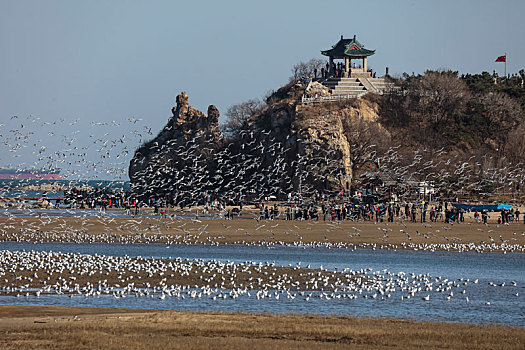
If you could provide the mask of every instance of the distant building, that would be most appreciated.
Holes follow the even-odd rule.
[[[303,96],[302,101],[305,104],[321,102],[327,102],[360,97],[370,92],[381,94],[394,90],[400,89],[394,85],[388,74],[388,66],[386,69],[386,74],[382,77],[376,77],[376,72],[368,68],[368,57],[375,54],[375,50],[366,49],[363,44],[358,41],[354,35],[352,39],[345,39],[342,35],[340,40],[330,49],[321,51],[322,55],[326,56],[330,59],[322,73],[322,77],[316,80],[324,85],[328,91],[326,95],[322,96],[313,96],[307,95]],[[343,60],[343,62],[335,62],[335,60]],[[310,86],[308,84],[307,91]]]
[[[38,180],[61,180],[62,178],[60,175],[60,170],[36,170],[14,169],[0,169],[0,180],[9,179],[14,179],[21,180],[19,179]]]
[[[335,67],[334,60],[337,59],[344,59],[344,65],[341,76],[338,75],[339,78],[360,77],[372,77],[372,72],[367,70],[367,57],[374,54],[376,50],[370,50],[365,48],[364,45],[357,41],[355,34],[353,39],[344,39],[342,34],[341,38],[331,49],[327,50],[321,51],[322,54],[329,57],[329,74],[333,76]],[[363,61],[357,65],[354,61],[352,66],[352,60],[360,60]]]

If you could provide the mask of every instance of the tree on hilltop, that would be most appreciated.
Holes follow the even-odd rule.
[[[247,101],[242,103],[231,105],[226,112],[226,116],[227,120],[221,126],[221,130],[223,134],[227,137],[234,137],[238,135],[241,131],[247,129],[249,119],[256,114],[262,111],[262,110],[266,105],[263,101],[256,99],[251,99]]]
[[[490,92],[479,97],[485,108],[486,116],[490,124],[490,127],[493,137],[497,143],[498,149],[503,151],[506,147],[507,139],[510,131],[515,130],[519,125],[524,123],[525,121],[524,115],[519,103],[514,99],[503,93],[499,92]]]
[[[493,88],[494,84],[494,77],[487,72],[483,72],[480,74],[470,74],[462,75],[462,80],[464,80],[469,88],[473,91],[479,93],[484,93],[489,91]]]
[[[317,58],[313,58],[306,62],[300,62],[294,65],[291,70],[292,71],[292,75],[290,78],[291,81],[296,80],[300,80],[298,79],[305,78],[313,77],[316,70],[318,75],[322,74],[321,73],[321,69],[327,64],[324,60]]]
[[[411,77],[413,81],[409,86],[409,93],[413,98],[412,109],[428,120],[435,131],[441,130],[444,125],[451,120],[455,113],[459,113],[463,110],[470,96],[470,92],[465,82],[457,78],[457,72],[447,71],[427,71],[423,76]]]

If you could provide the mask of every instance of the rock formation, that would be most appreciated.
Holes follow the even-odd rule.
[[[129,173],[132,189],[138,196],[144,198],[164,196],[176,203],[193,203],[218,197],[235,200],[242,196],[255,199],[270,196],[285,199],[290,192],[306,196],[335,193],[348,188],[352,177],[351,158],[351,145],[348,139],[348,120],[364,114],[373,119],[378,117],[368,101],[357,100],[319,105],[302,106],[298,97],[305,91],[303,87],[293,84],[280,89],[271,96],[267,107],[259,114],[252,117],[247,128],[234,138],[226,139],[221,136],[218,126],[219,112],[215,106],[209,106],[207,115],[188,105],[188,95],[184,92],[177,97],[177,104],[172,110],[173,115],[158,136],[138,148],[130,164]]]

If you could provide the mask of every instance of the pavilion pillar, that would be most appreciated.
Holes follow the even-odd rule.
[[[366,72],[367,72],[367,57],[363,57],[363,71]]]
[[[329,76],[331,76],[335,73],[333,69],[333,63],[334,65],[333,57],[329,57]]]
[[[350,60],[348,56],[345,56],[345,71],[344,75],[345,77],[349,77],[349,72]]]

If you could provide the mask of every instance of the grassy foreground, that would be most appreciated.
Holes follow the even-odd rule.
[[[525,349],[525,333],[523,328],[499,326],[482,326],[425,322],[328,316],[294,315],[276,315],[175,311],[160,311],[113,309],[14,306],[1,306],[0,311],[0,348],[5,349],[123,349],[241,349],[245,348],[258,349],[328,349],[332,348],[373,349],[393,348],[410,349],[450,348],[459,349]]]

